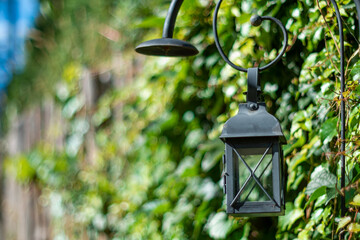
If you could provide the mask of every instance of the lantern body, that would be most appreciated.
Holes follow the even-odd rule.
[[[240,104],[239,111],[237,115],[226,122],[221,137],[225,144],[224,167],[224,188],[226,193],[227,213],[234,216],[273,216],[284,215],[285,203],[284,196],[283,159],[282,145],[285,141],[280,125],[277,119],[266,111],[264,104],[259,104],[259,109],[254,111],[248,109],[246,104]]]
[[[265,139],[254,138],[250,139],[233,139],[225,144],[225,169],[224,182],[226,182],[227,206],[227,213],[236,216],[272,216],[283,215],[284,211],[284,198],[282,170],[282,153],[278,138],[269,138]]]

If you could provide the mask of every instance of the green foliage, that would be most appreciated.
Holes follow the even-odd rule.
[[[359,83],[360,63],[357,50],[358,44],[353,27],[355,23],[355,5],[349,0],[338,1],[345,26],[347,73],[346,100],[348,121],[346,151],[347,170],[346,191],[348,215],[340,220],[338,196],[345,193],[339,187],[339,104],[339,77],[338,30],[334,12],[326,1],[224,1],[219,16],[219,33],[222,45],[232,61],[244,67],[266,64],[274,58],[281,47],[281,34],[275,25],[265,21],[260,28],[251,27],[248,21],[255,8],[259,15],[269,15],[279,18],[289,31],[289,48],[284,58],[274,67],[260,74],[268,110],[279,118],[288,141],[285,149],[287,181],[286,215],[278,218],[230,218],[225,215],[225,206],[221,178],[221,157],[224,146],[218,138],[225,121],[236,113],[238,103],[245,101],[246,76],[227,66],[216,51],[211,24],[214,3],[210,1],[185,1],[179,16],[175,33],[177,38],[189,40],[200,49],[200,55],[185,59],[171,59],[147,58],[143,70],[132,84],[120,89],[111,89],[102,95],[93,111],[84,115],[84,101],[81,97],[79,78],[84,67],[96,70],[101,66],[106,66],[113,50],[126,48],[139,39],[146,28],[152,29],[142,38],[147,39],[159,36],[168,1],[133,1],[60,1],[58,6],[52,1],[43,1],[43,15],[39,26],[46,49],[30,45],[32,59],[25,73],[17,78],[10,88],[9,105],[21,110],[21,100],[33,101],[33,91],[27,93],[34,85],[45,86],[52,98],[56,100],[68,125],[64,150],[57,150],[46,142],[19,157],[8,158],[6,166],[25,184],[32,180],[42,186],[44,194],[53,208],[60,209],[53,214],[55,219],[63,219],[65,214],[75,223],[66,231],[77,237],[85,228],[90,236],[106,235],[111,239],[335,239],[342,230],[347,237],[356,239],[359,229],[358,205],[360,126]],[[112,42],[91,31],[109,23],[121,33],[121,41]],[[90,129],[95,129],[96,157],[92,164],[88,164],[86,142]],[[64,226],[59,223],[57,232],[62,233]],[[38,76],[29,82],[29,76]]]

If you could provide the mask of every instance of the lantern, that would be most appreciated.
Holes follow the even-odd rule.
[[[258,68],[252,68],[248,70],[248,84],[247,103],[240,104],[237,115],[229,119],[225,124],[220,138],[225,144],[225,153],[223,157],[224,169],[224,189],[226,193],[227,213],[234,216],[273,216],[284,215],[284,180],[282,172],[283,160],[282,146],[286,141],[281,129],[279,122],[276,118],[267,112],[264,103],[257,103],[258,75]]]

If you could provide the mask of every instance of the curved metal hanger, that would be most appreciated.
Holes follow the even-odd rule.
[[[259,68],[259,72],[267,69],[274,65],[274,64],[280,60],[280,59],[285,53],[287,47],[288,37],[287,32],[284,26],[281,22],[281,21],[273,17],[267,16],[263,16],[253,15],[250,20],[252,25],[255,26],[260,26],[263,20],[269,20],[274,22],[281,28],[283,35],[283,46],[281,51],[279,55],[272,61],[268,64],[264,66]],[[243,72],[247,72],[248,70],[237,65],[230,61],[229,59],[224,52],[220,44],[219,39],[217,27],[217,24],[218,12],[220,8],[221,4],[223,0],[220,0],[217,4],[215,9],[213,21],[213,29],[215,37],[215,40],[216,46],[222,58],[232,67],[238,70]]]

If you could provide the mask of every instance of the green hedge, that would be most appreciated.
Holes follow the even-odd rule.
[[[43,68],[37,68],[30,61],[24,74],[16,78],[10,89],[8,108],[21,108],[21,101],[34,102],[28,91],[43,86],[58,103],[69,126],[64,151],[57,151],[47,143],[41,143],[32,151],[17,157],[9,157],[5,165],[24,183],[35,181],[43,188],[44,196],[60,209],[54,216],[56,231],[60,235],[66,233],[72,240],[85,229],[94,240],[101,233],[113,239],[338,239],[339,228],[343,227],[347,238],[357,239],[360,228],[357,212],[360,201],[358,186],[360,175],[359,158],[360,114],[359,95],[360,66],[356,25],[356,9],[352,0],[338,0],[345,28],[346,76],[347,141],[346,146],[347,176],[346,181],[347,217],[340,220],[339,147],[339,75],[338,29],[333,8],[324,1],[268,1],[262,0],[224,1],[219,16],[219,33],[222,45],[232,61],[244,67],[266,64],[274,58],[281,47],[281,32],[276,25],[266,21],[259,27],[250,27],[249,20],[252,14],[267,15],[280,19],[289,32],[289,47],[285,56],[275,66],[261,74],[261,83],[267,109],[279,119],[288,141],[284,149],[286,162],[286,215],[278,218],[227,218],[221,183],[221,158],[224,146],[218,137],[225,121],[237,112],[238,103],[245,101],[246,75],[227,66],[216,50],[212,31],[213,1],[185,1],[178,17],[175,37],[192,42],[201,52],[195,57],[183,59],[148,57],[141,73],[131,85],[121,89],[110,89],[102,96],[90,116],[84,116],[79,87],[79,79],[83,66],[92,69],[108,64],[111,54],[120,50],[130,56],[135,43],[160,36],[162,24],[169,1],[81,1],[63,0],[61,13],[46,0],[42,4],[47,11],[40,21],[44,36],[43,41],[51,47],[45,51],[34,44],[29,45],[31,59]],[[91,127],[96,129],[95,138],[98,149],[95,164],[84,164],[86,135]],[[106,24],[120,31],[120,41],[113,43],[92,31]],[[66,215],[75,223],[71,229],[65,230],[60,220]],[[55,84],[68,94],[50,88]],[[25,93],[19,100],[18,91]],[[74,55],[74,47],[80,54]],[[28,81],[29,75],[35,81]]]

